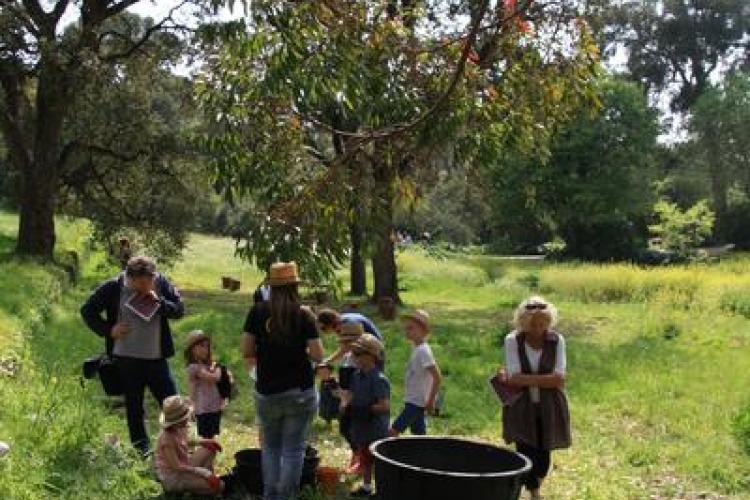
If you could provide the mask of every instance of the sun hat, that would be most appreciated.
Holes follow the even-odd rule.
[[[430,331],[430,315],[424,310],[420,309],[416,309],[416,310],[402,315],[402,320],[406,321],[408,320],[413,321],[419,324],[426,331]]]
[[[165,398],[162,407],[162,411],[159,420],[160,426],[165,429],[186,421],[192,417],[192,408],[187,399],[177,395]]]
[[[205,333],[201,330],[194,330],[189,333],[186,339],[186,350],[190,350],[195,345],[204,341],[210,341],[210,337]]]
[[[364,333],[353,343],[352,347],[354,351],[359,350],[371,355],[377,359],[382,359],[384,347],[382,343],[373,335],[368,333]]]
[[[362,336],[365,332],[363,325],[357,321],[350,321],[341,324],[341,329],[338,333],[338,341],[343,344],[350,343],[355,341]]]
[[[298,267],[296,262],[280,262],[272,264],[269,271],[268,282],[271,286],[281,286],[293,284],[299,284],[301,281],[298,272]]]
[[[192,360],[192,356],[191,352],[193,347],[198,344],[204,341],[210,341],[210,337],[201,330],[194,330],[187,335],[184,352],[185,359],[189,364]]]

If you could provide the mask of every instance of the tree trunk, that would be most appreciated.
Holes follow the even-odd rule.
[[[354,220],[350,225],[351,251],[350,276],[350,294],[357,296],[363,296],[367,294],[366,263],[363,254],[363,232],[359,220]]]
[[[401,304],[398,287],[398,276],[395,255],[395,246],[392,237],[393,228],[392,221],[392,201],[388,202],[387,218],[380,221],[377,237],[376,249],[372,259],[373,268],[374,286],[373,301],[377,303],[384,298],[391,298],[397,304]]]
[[[715,243],[723,243],[726,237],[725,230],[726,226],[727,202],[727,196],[728,184],[727,175],[732,175],[722,168],[726,164],[723,160],[722,155],[720,151],[714,151],[710,158],[708,158],[712,199],[715,216],[715,222],[713,232]],[[713,143],[718,144],[719,138],[714,138]]]
[[[41,57],[34,115],[34,136],[31,162],[21,173],[21,182],[20,215],[17,248],[19,254],[52,259],[55,245],[55,227],[54,218],[56,203],[59,173],[58,167],[63,121],[69,105],[66,88],[66,76],[52,55],[45,54]]]
[[[22,255],[33,256],[51,260],[53,256],[55,241],[55,231],[54,218],[57,182],[52,182],[42,175],[38,176],[33,173],[38,169],[34,168],[23,172],[22,187],[22,193],[20,199],[20,217],[16,252]]]

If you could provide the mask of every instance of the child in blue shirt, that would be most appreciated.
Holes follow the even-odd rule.
[[[352,497],[370,498],[373,494],[372,483],[372,470],[373,460],[368,447],[374,442],[388,436],[390,413],[390,385],[388,380],[379,368],[379,364],[383,351],[383,344],[371,334],[363,334],[352,346],[352,354],[357,368],[351,379],[346,399],[342,401],[342,410],[351,417],[350,432],[352,444],[358,457],[359,469],[363,479],[363,486],[353,492]]]

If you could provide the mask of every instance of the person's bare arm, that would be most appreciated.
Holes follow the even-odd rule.
[[[437,364],[436,364],[427,368],[428,371],[432,377],[432,383],[431,387],[426,404],[426,409],[429,413],[433,414],[435,411],[436,398],[442,383],[442,374]]]
[[[189,464],[183,464],[178,460],[176,450],[170,447],[163,447],[160,451],[163,459],[170,469],[177,471],[188,472],[196,474],[204,477],[205,473],[197,468]]]
[[[562,389],[565,384],[565,376],[557,373],[556,373],[542,375],[534,374],[517,374],[512,376],[507,379],[507,383],[520,387],[532,387],[547,388]]]
[[[208,381],[217,382],[221,379],[221,371],[214,362],[211,369],[208,369],[204,367],[200,367],[196,375],[199,379],[208,380]]]
[[[324,350],[322,342],[319,338],[307,340],[308,354],[309,358],[316,364],[321,362],[324,356]]]
[[[387,414],[390,410],[390,399],[385,398],[378,401],[378,402],[371,406],[372,413],[377,414]]]
[[[324,360],[323,363],[327,364],[331,364],[339,360],[343,357],[345,353],[345,349],[341,347],[339,347],[336,351]]]
[[[241,353],[249,369],[250,368],[255,365],[256,349],[256,344],[254,336],[247,332],[243,332],[241,339],[241,343],[240,347]]]

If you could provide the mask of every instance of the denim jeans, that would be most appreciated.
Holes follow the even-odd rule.
[[[268,395],[256,394],[256,406],[263,437],[262,448],[262,463],[264,486],[264,500],[288,500],[294,497],[298,492],[303,468],[307,437],[311,423],[317,411],[318,400],[315,388],[304,391],[297,389],[278,394]]]
[[[161,406],[164,399],[177,393],[175,383],[166,360],[145,360],[130,358],[115,358],[121,381],[125,399],[127,420],[131,442],[141,452],[145,454],[150,451],[150,444],[144,421],[144,394],[147,387]]]
[[[426,422],[425,409],[410,403],[406,403],[401,413],[397,418],[392,425],[392,428],[399,433],[403,433],[408,428],[413,435],[425,435],[427,431],[426,426]]]

